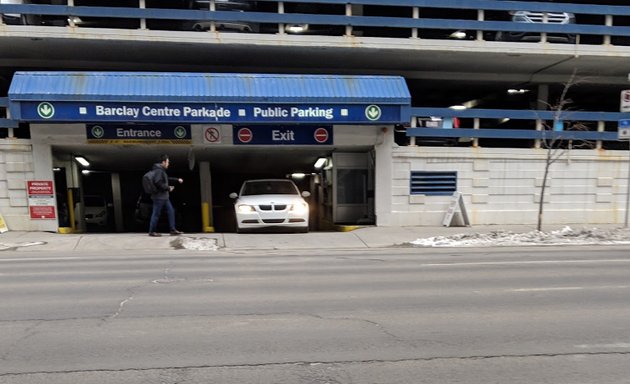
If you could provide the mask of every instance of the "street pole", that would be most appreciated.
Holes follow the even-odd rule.
[[[628,228],[629,215],[630,201],[630,141],[628,141],[629,145],[628,154],[629,152],[628,171],[628,176],[627,185],[626,198],[625,215],[624,228]]]

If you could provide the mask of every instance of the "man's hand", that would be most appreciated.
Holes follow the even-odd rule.
[[[175,187],[173,186],[169,186],[169,192],[172,192],[173,191]]]
[[[183,183],[183,179],[181,178],[179,178],[178,181],[181,185]]]

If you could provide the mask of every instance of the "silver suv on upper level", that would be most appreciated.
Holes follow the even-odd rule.
[[[560,12],[522,11],[510,11],[512,21],[516,23],[535,23],[564,24],[575,24],[575,17],[574,13]],[[541,33],[537,32],[509,32],[499,31],[496,35],[496,41],[532,41],[536,42],[541,40]],[[575,43],[575,35],[565,34],[553,34],[547,33],[547,41],[554,42]]]
[[[256,10],[256,1],[242,0],[214,0],[215,11],[223,11],[246,12]],[[259,28],[258,23],[253,23],[241,21],[218,21],[214,22],[216,30],[226,30],[242,32],[258,32]],[[193,20],[195,21],[184,22],[184,29],[188,29],[198,31],[207,31],[211,29],[212,22],[208,20]],[[210,10],[210,0],[189,0],[189,8],[193,9]]]

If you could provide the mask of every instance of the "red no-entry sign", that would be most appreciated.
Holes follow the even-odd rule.
[[[252,131],[248,128],[239,128],[237,136],[240,142],[244,143],[248,143],[252,140],[253,136],[253,135]]]
[[[319,143],[323,143],[327,141],[328,139],[328,131],[324,128],[317,128],[314,133],[314,136],[315,140]]]

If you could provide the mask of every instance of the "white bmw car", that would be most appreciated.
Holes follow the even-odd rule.
[[[235,200],[234,206],[236,217],[236,228],[238,233],[260,229],[272,229],[276,228],[299,231],[304,233],[308,232],[309,214],[309,206],[303,197],[309,197],[310,193],[306,190],[301,193],[293,181],[286,179],[259,179],[245,181],[242,185],[239,193],[231,193],[230,197]]]

